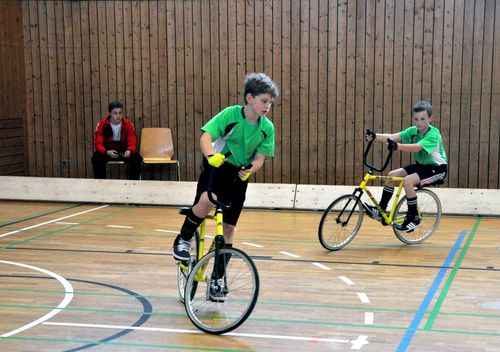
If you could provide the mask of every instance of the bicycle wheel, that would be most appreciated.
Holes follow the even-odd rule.
[[[338,250],[346,246],[355,237],[361,226],[364,214],[361,201],[352,194],[348,194],[340,197],[333,201],[324,212],[319,225],[318,233],[319,241],[324,248],[331,251]]]
[[[399,231],[393,227],[393,230],[397,238],[404,243],[409,244],[417,244],[422,242],[428,238],[438,227],[441,218],[442,210],[441,204],[439,199],[435,193],[428,189],[416,189],[417,196],[418,208],[420,219],[420,226],[410,232],[405,232]],[[401,223],[403,222],[407,212],[406,194],[399,202],[396,208],[394,223]]]
[[[199,232],[196,230],[195,235],[190,247],[190,260],[184,263],[188,270],[186,271],[178,265],[177,268],[178,290],[181,303],[184,302],[184,296],[187,279],[194,266],[196,265],[197,260],[197,256],[199,245]],[[196,292],[196,288],[194,286],[192,291]],[[193,283],[196,286],[197,282]]]
[[[250,315],[257,301],[259,290],[259,276],[255,265],[250,257],[240,250],[233,248],[227,248],[219,250],[219,255],[230,256],[225,267],[225,272],[223,277],[225,297],[223,301],[213,301],[210,297],[210,279],[216,258],[214,250],[206,255],[196,264],[188,278],[184,295],[186,311],[191,321],[202,331],[213,334],[220,334],[228,332],[240,326]],[[195,281],[201,277],[200,282]],[[197,291],[194,287],[198,284]]]

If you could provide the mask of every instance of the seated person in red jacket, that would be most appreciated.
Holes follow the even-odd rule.
[[[129,173],[128,178],[138,180],[140,177],[142,165],[142,156],[137,152],[135,130],[131,121],[124,117],[123,106],[121,102],[111,102],[108,107],[109,115],[98,123],[94,136],[94,147],[95,151],[92,160],[94,175],[96,179],[106,179],[106,164],[110,161],[123,161],[129,165],[128,169]]]

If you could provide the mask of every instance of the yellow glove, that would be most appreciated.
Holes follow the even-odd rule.
[[[223,154],[219,153],[216,154],[212,155],[211,155],[207,157],[208,163],[212,166],[216,168],[220,167],[224,162],[225,161],[225,157]]]
[[[251,175],[252,174],[251,169],[248,169],[248,170],[242,177],[240,172],[240,179],[243,181],[249,180],[248,179]],[[242,170],[245,171],[247,170]]]

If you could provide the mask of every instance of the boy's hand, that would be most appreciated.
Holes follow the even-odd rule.
[[[366,132],[365,136],[365,140],[368,141],[375,140],[376,136],[376,134],[373,130],[369,129],[367,129]]]
[[[389,138],[387,140],[388,146],[388,150],[391,151],[396,151],[398,148],[398,143],[394,141]]]
[[[225,158],[224,154],[218,153],[216,154],[207,156],[208,163],[212,166],[216,168],[220,167],[223,164],[225,160]]]
[[[242,181],[246,181],[251,176],[252,172],[251,166],[250,168],[248,168],[242,167],[240,171],[239,172],[239,176]]]

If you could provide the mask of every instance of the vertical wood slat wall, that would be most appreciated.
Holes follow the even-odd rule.
[[[22,1],[22,32],[24,36],[23,67],[16,72],[21,75],[25,69],[27,176],[91,177],[92,134],[96,123],[106,114],[109,101],[120,100],[125,104],[127,114],[135,124],[138,135],[143,127],[168,127],[172,129],[183,180],[196,180],[200,158],[198,147],[199,129],[210,117],[229,104],[241,104],[242,80],[246,72],[261,71],[268,73],[280,85],[281,93],[270,115],[276,126],[276,155],[255,178],[260,182],[315,184],[356,184],[362,175],[363,134],[366,127],[385,132],[398,131],[411,125],[411,105],[419,99],[429,99],[434,107],[435,125],[441,129],[450,164],[446,186],[468,188],[499,188],[500,52],[500,4],[494,0],[383,0],[379,1],[327,0],[174,0],[166,1]],[[410,156],[396,153],[392,167],[411,162]],[[382,145],[373,154],[373,162],[380,163],[384,155]],[[16,45],[2,36],[2,53]],[[8,88],[2,84],[3,99]]]

